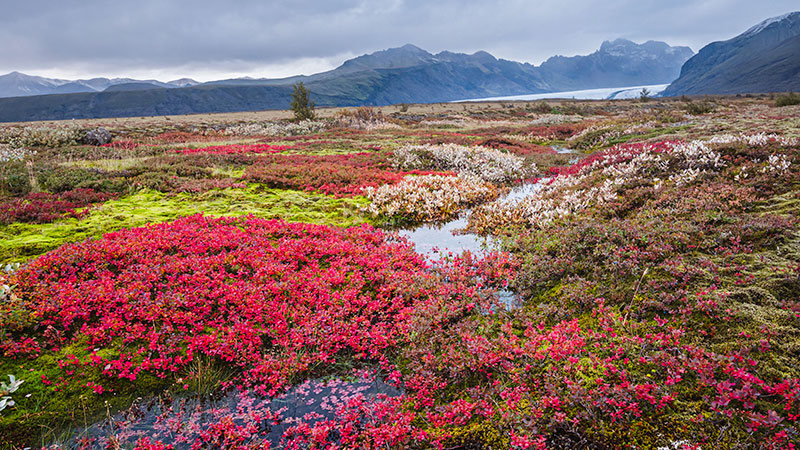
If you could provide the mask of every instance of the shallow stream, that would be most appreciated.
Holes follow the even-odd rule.
[[[466,250],[478,256],[497,249],[497,244],[493,238],[481,236],[463,231],[467,226],[467,219],[471,211],[465,209],[455,218],[448,222],[443,223],[423,224],[412,228],[402,229],[397,232],[413,244],[417,252],[429,257],[447,256],[451,252],[454,256]],[[510,191],[498,200],[502,203],[510,203],[518,201],[541,189],[550,179],[545,177],[534,182],[523,183],[513,187]]]

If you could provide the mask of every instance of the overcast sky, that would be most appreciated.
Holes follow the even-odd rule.
[[[0,74],[13,71],[59,78],[85,78],[93,76],[125,76],[166,80],[187,76],[202,81],[239,76],[274,77],[313,73],[334,68],[350,57],[411,43],[435,53],[442,50],[472,53],[484,49],[497,57],[538,64],[551,55],[587,54],[597,49],[602,41],[622,37],[636,41],[661,40],[673,45],[689,45],[695,52],[711,41],[729,39],[764,19],[800,9],[798,0],[657,0],[510,0],[506,1],[448,0],[391,0],[369,1],[345,0],[243,0],[228,2],[217,0],[170,1],[166,0],[4,0],[0,17]]]

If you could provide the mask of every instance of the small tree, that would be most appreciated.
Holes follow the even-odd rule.
[[[294,114],[295,119],[299,121],[304,120],[311,120],[315,118],[314,108],[315,106],[314,102],[310,101],[310,91],[306,88],[302,82],[300,82],[294,85],[294,91],[292,95],[291,108]]]
[[[650,100],[651,98],[651,92],[647,88],[643,88],[640,93],[640,99],[642,102],[646,102]]]

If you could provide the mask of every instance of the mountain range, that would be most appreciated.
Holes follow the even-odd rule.
[[[197,81],[187,78],[166,82],[155,80],[137,80],[129,78],[97,78],[77,80],[68,80],[48,78],[30,75],[18,72],[12,72],[5,75],[0,76],[0,98],[9,97],[55,94],[86,93],[101,92],[107,90],[123,90],[130,86],[141,85],[148,88],[177,88],[193,86],[199,84]]]
[[[346,61],[336,69],[318,74],[277,79],[230,79],[198,84],[187,79],[164,83],[152,80],[115,79],[89,84],[89,80],[74,81],[29,77],[30,84],[23,83],[26,75],[14,73],[0,77],[0,92],[27,92],[26,96],[0,98],[0,121],[16,121],[225,112],[289,108],[293,83],[301,81],[310,89],[318,106],[349,106],[452,101],[464,99],[599,88],[668,83],[679,76],[681,65],[694,54],[688,47],[673,47],[661,42],[650,41],[643,44],[618,39],[604,42],[598,50],[590,55],[569,57],[555,56],[538,66],[496,58],[489,53],[481,51],[471,54],[447,52],[433,54],[410,44],[357,57]],[[64,89],[79,88],[95,92],[64,93]],[[41,96],[46,86],[62,90]]]
[[[800,11],[765,20],[732,39],[708,44],[682,66],[680,76],[661,94],[665,96],[687,95],[757,93],[795,91],[800,90]]]

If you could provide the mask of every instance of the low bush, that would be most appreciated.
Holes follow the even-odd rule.
[[[775,99],[775,106],[780,107],[791,106],[800,104],[800,95],[793,92],[789,92],[786,94],[778,95]]]
[[[0,194],[15,196],[25,195],[31,191],[32,187],[28,167],[24,161],[20,160],[12,160],[0,163]]]
[[[401,180],[404,174],[386,170],[388,162],[383,155],[374,153],[354,153],[339,155],[268,155],[257,163],[246,168],[243,178],[248,181],[260,183],[270,187],[285,189],[294,189],[320,192],[333,195],[360,195],[364,187],[395,183]]]
[[[389,121],[385,115],[379,110],[369,107],[359,107],[351,110],[343,110],[337,114],[334,120],[334,126],[344,128],[349,128],[368,131],[381,129],[400,128],[400,126]]]
[[[42,189],[50,192],[57,193],[68,191],[78,188],[86,187],[91,184],[99,182],[104,177],[102,172],[97,170],[80,168],[49,165],[37,167],[37,179],[39,184]]]
[[[10,200],[0,204],[0,225],[17,222],[34,223],[48,223],[64,217],[70,217],[81,218],[88,213],[85,208],[90,205],[103,202],[109,199],[113,195],[94,191],[90,189],[76,189],[58,194],[40,193],[29,194],[24,197]]]
[[[53,148],[74,145],[80,142],[84,134],[83,130],[79,127],[70,125],[59,127],[45,126],[5,127],[0,129],[0,143],[10,145],[13,147],[49,147]]]
[[[712,112],[716,109],[716,105],[709,101],[700,101],[698,102],[688,101],[684,107],[689,114],[694,115],[700,115],[707,114]]]
[[[315,134],[325,131],[327,127],[327,123],[321,121],[303,120],[304,121],[286,123],[280,122],[267,122],[245,123],[229,126],[225,129],[225,135],[244,136],[299,136]]]
[[[17,148],[4,144],[0,144],[0,164],[5,163],[11,161],[20,161],[24,160],[29,157],[33,156],[37,154],[37,152],[29,150],[25,148]]]
[[[465,175],[476,176],[486,181],[502,183],[525,178],[535,171],[536,167],[526,167],[524,159],[518,156],[494,149],[485,147],[471,147],[454,144],[445,144],[441,145],[406,145],[394,151],[392,160],[396,167],[406,170],[427,170],[450,171]]]
[[[492,200],[498,197],[501,192],[495,185],[473,176],[422,175],[424,176],[407,176],[401,181],[392,185],[386,185],[376,188],[369,187],[364,189],[364,194],[372,202],[365,210],[376,216],[392,219],[396,222],[410,222],[441,221],[452,217],[468,206]]]

